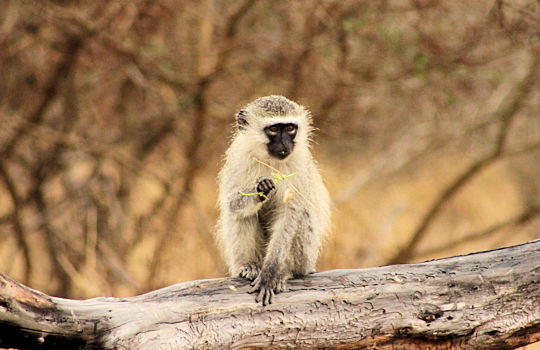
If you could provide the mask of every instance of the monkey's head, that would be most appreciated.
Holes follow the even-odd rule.
[[[261,145],[252,150],[257,156],[262,157],[266,155],[278,160],[283,160],[289,157],[293,152],[297,144],[301,145],[300,149],[307,149],[309,137],[311,130],[311,117],[308,111],[302,106],[282,96],[274,95],[259,98],[249,104],[236,114],[236,118],[239,134],[244,137],[248,137],[252,140],[254,145]]]

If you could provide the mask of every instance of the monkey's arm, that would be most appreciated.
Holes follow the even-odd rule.
[[[265,178],[259,178],[256,185],[234,193],[230,196],[228,201],[231,212],[242,218],[255,215],[261,208],[266,197],[271,191],[275,189],[275,185],[271,179]]]
[[[296,208],[291,206],[286,208],[283,214],[273,227],[265,256],[261,270],[259,274],[252,284],[253,288],[249,292],[259,292],[256,298],[257,302],[262,301],[263,305],[271,304],[274,294],[285,290],[285,281],[290,277],[289,272],[286,267],[290,262],[285,259],[290,253],[291,245],[296,234],[299,228],[299,224],[301,221],[301,214]]]

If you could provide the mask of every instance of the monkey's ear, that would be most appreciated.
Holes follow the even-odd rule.
[[[242,131],[246,129],[246,125],[247,127],[249,124],[246,119],[247,111],[243,110],[240,110],[236,115],[236,119],[238,127],[239,130]]]

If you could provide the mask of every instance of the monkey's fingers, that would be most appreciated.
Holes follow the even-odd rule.
[[[275,189],[275,185],[272,179],[266,178],[261,178],[258,183],[257,190],[258,192],[262,192],[266,194]]]
[[[240,270],[240,277],[253,281],[258,275],[259,273],[259,269],[256,264],[252,263],[250,263],[245,266],[243,266]]]
[[[261,285],[259,278],[257,277],[256,279],[252,281],[250,285],[253,287],[247,292],[249,293],[253,293],[259,290]]]
[[[270,288],[265,288],[265,297],[263,301],[263,306],[265,306],[272,303],[272,300],[274,295],[274,291]]]
[[[275,290],[275,294],[277,294],[282,292],[286,292],[288,291],[288,287],[287,284],[285,280],[281,280],[283,281],[278,282],[277,286]]]
[[[255,299],[256,303],[257,303],[264,299],[265,293],[265,289],[263,288],[261,288],[258,294]]]
[[[250,284],[253,286],[248,292],[249,293],[253,293],[258,292],[257,296],[256,296],[255,300],[257,303],[262,301],[263,305],[264,306],[265,306],[271,303],[274,292],[272,288],[268,288],[264,286],[262,286],[260,280],[257,279]]]
[[[272,298],[274,294],[274,291],[270,288],[265,287],[261,287],[259,292],[255,300],[258,304],[258,302],[262,301],[263,306],[265,306],[272,303]]]

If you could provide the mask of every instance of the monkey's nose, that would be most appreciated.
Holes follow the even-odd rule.
[[[279,157],[282,159],[286,158],[290,153],[288,149],[283,149],[278,152],[279,153]]]

